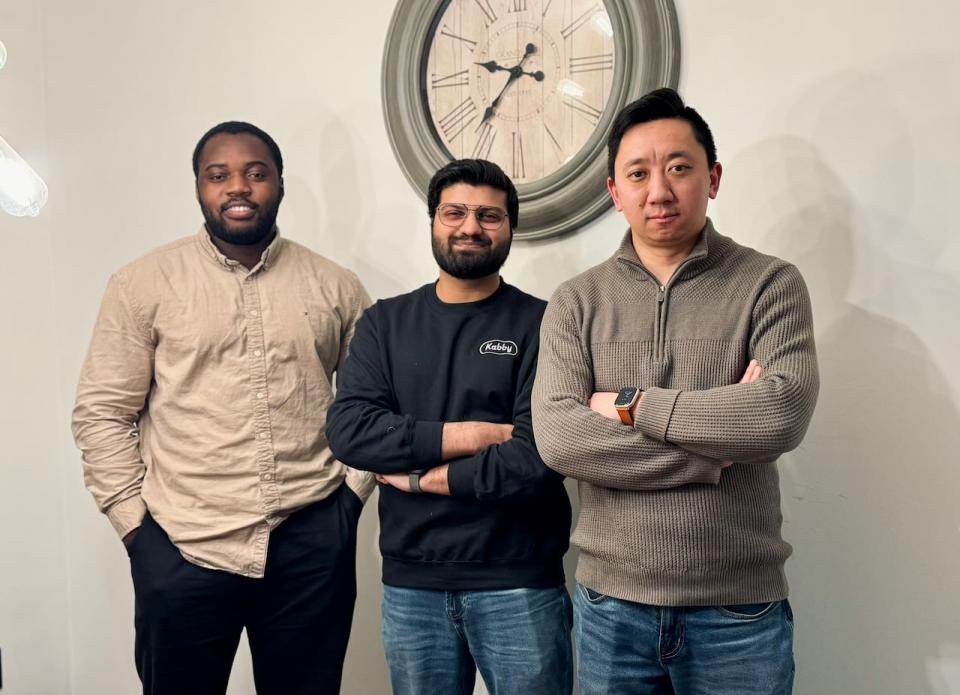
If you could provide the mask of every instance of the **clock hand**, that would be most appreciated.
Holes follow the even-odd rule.
[[[485,68],[487,70],[492,73],[499,71],[506,71],[510,73],[511,69],[500,65],[494,61],[490,61],[483,63],[475,62],[475,64]],[[544,77],[543,71],[530,72],[521,70],[521,75],[531,76],[538,82],[543,81]]]
[[[492,73],[499,71],[510,71],[510,68],[505,67],[500,65],[495,61],[489,61],[484,63],[476,62],[473,64],[479,65],[484,68],[488,71]]]
[[[480,123],[482,124],[492,117],[504,94],[511,84],[524,74],[529,74],[537,80],[536,73],[526,73],[522,69],[522,65],[529,56],[537,50],[535,44],[529,43],[525,46],[525,51],[519,62],[514,67],[507,69],[510,74],[506,83],[492,103],[486,108]],[[543,80],[542,72],[538,71],[541,76],[537,81]]]

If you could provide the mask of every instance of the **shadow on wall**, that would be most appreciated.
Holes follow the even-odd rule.
[[[384,208],[378,197],[385,174],[377,174],[380,167],[394,168],[392,151],[382,152],[383,161],[377,161],[364,154],[349,126],[330,114],[310,112],[311,118],[291,141],[310,170],[308,176],[299,176],[292,170],[285,176],[288,197],[297,201],[296,210],[287,210],[287,217],[297,229],[297,236],[313,249],[356,272],[373,299],[390,296],[412,290],[430,279],[416,270],[431,265],[429,227],[425,203],[422,215],[412,214],[409,207]],[[314,187],[319,187],[319,196],[315,195]],[[318,121],[320,137],[316,137]]]
[[[856,277],[882,278],[880,296],[863,302],[876,307],[902,306],[903,293],[917,302],[942,299],[943,280],[887,256],[882,241],[886,233],[913,234],[907,219],[887,219],[878,230],[869,211],[860,209],[845,180],[825,162],[816,144],[800,138],[784,137],[762,141],[739,155],[727,169],[748,182],[760,182],[733,206],[755,211],[757,217],[744,222],[767,233],[758,248],[796,263],[807,280],[814,306],[821,377],[819,405],[803,446],[781,462],[785,533],[796,549],[788,566],[797,616],[797,694],[882,694],[941,695],[960,692],[960,682],[947,683],[948,660],[960,644],[960,593],[955,588],[960,566],[957,541],[960,518],[956,496],[960,486],[960,419],[945,379],[926,344],[910,326],[847,301]],[[955,311],[960,295],[956,279],[950,279],[943,321]],[[831,132],[857,138],[857,128],[843,123]],[[877,143],[865,137],[863,146],[875,160]],[[901,196],[911,186],[891,184]],[[898,169],[911,153],[900,151]]]

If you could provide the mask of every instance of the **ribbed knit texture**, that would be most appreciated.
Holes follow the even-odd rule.
[[[810,301],[802,277],[793,265],[742,246],[716,232],[709,220],[700,241],[663,289],[638,261],[629,231],[614,257],[558,287],[549,304],[541,327],[541,348],[533,400],[534,432],[546,465],[579,481],[581,512],[572,541],[581,548],[577,580],[590,588],[623,599],[663,606],[735,604],[777,600],[788,595],[783,566],[792,549],[782,538],[777,457],[800,444],[815,406],[818,382]],[[593,412],[585,405],[594,391],[617,391],[628,385],[646,389],[633,429]],[[750,384],[737,383],[753,357],[763,366],[762,379]],[[721,461],[737,462],[721,471]]]

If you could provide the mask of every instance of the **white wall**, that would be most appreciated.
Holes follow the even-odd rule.
[[[66,632],[70,621],[65,556],[65,519],[62,466],[63,456],[56,435],[67,414],[59,396],[58,346],[64,341],[55,328],[56,304],[52,249],[56,236],[49,216],[33,219],[11,218],[0,211],[0,308],[0,532],[0,648],[3,658],[4,693],[69,693],[69,643]],[[45,129],[44,73],[40,11],[33,3],[0,4],[0,37],[9,52],[6,67],[0,71],[0,134],[42,175],[49,173],[50,149]]]
[[[960,243],[952,232],[960,122],[960,5],[950,0],[910,3],[893,0],[710,3],[677,0],[683,41],[681,90],[712,124],[726,172],[711,214],[722,233],[798,263],[813,294],[823,381],[819,408],[803,447],[782,461],[785,532],[797,550],[788,565],[797,620],[798,695],[960,695],[960,507],[956,500],[960,482],[960,369],[952,359],[960,342]],[[119,695],[137,690],[132,661],[132,596],[124,553],[85,491],[67,424],[75,382],[104,282],[113,269],[162,242],[193,232],[199,225],[188,155],[204,129],[228,117],[254,121],[273,134],[285,152],[287,192],[280,219],[284,233],[355,269],[376,297],[403,292],[433,277],[425,211],[394,163],[382,122],[379,91],[380,55],[394,2],[251,2],[9,0],[0,6],[0,35],[11,55],[0,77],[0,130],[50,183],[51,201],[39,220],[0,219],[4,258],[0,281],[7,316],[0,341],[3,484],[0,488],[0,634],[6,693]],[[561,241],[517,244],[504,273],[509,281],[544,297],[567,277],[609,256],[625,227],[614,212]],[[388,692],[378,632],[380,588],[374,513],[362,517],[360,594],[343,692],[368,695]],[[230,692],[253,693],[247,660],[240,657]]]

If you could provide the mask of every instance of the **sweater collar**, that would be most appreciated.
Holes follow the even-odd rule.
[[[671,283],[680,279],[694,276],[716,263],[723,247],[721,241],[723,237],[716,232],[711,220],[708,218],[697,242],[686,259],[679,266],[671,279]],[[652,278],[653,276],[638,257],[632,241],[632,232],[628,229],[613,259],[620,263],[625,263],[636,267],[642,270],[644,274]]]

